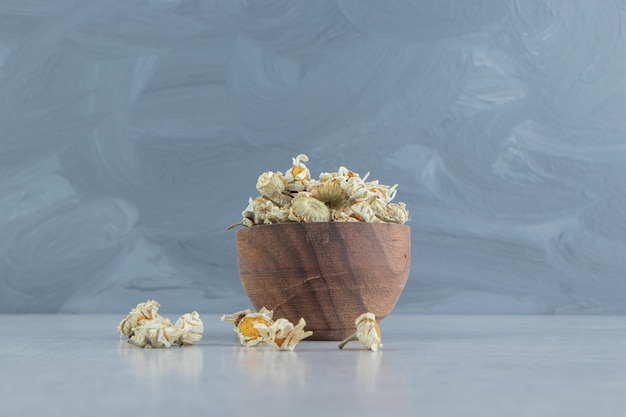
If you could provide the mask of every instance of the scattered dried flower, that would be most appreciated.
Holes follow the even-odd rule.
[[[192,345],[197,343],[202,339],[204,327],[203,328],[203,323],[196,311],[191,312],[193,313],[187,313],[181,316],[174,325],[174,327],[180,329],[182,333],[174,342],[180,345]]]
[[[156,300],[149,300],[139,304],[133,309],[130,312],[125,319],[121,321],[118,327],[118,331],[121,336],[126,336],[130,338],[133,334],[135,328],[137,327],[138,323],[144,320],[151,320],[156,317],[160,317],[157,312],[161,305]]]
[[[285,350],[293,350],[299,341],[312,335],[313,331],[303,331],[306,324],[305,320],[301,317],[296,327],[288,320],[284,318],[279,318],[276,321],[269,325],[260,323],[254,323],[254,326],[261,336],[264,342],[276,349]]]
[[[172,343],[180,337],[182,332],[180,329],[173,327],[168,319],[162,317],[158,317],[151,320],[142,321],[134,330],[133,334],[129,339],[129,343],[142,348],[151,348],[170,347]]]
[[[349,341],[359,340],[362,346],[373,351],[378,351],[383,346],[379,327],[374,314],[368,312],[361,315],[354,321],[357,329],[356,333],[343,340],[339,345],[339,349],[342,349]]]
[[[258,312],[253,312],[248,309],[231,314],[222,316],[220,320],[231,324],[241,344],[248,347],[254,346],[262,342],[263,338],[259,332],[255,327],[255,324],[261,324],[269,326],[273,323],[272,317],[274,312],[263,307]]]
[[[189,345],[194,344],[201,340],[203,331],[203,324],[197,312],[188,313],[180,317],[174,326],[169,320],[157,314],[161,304],[154,300],[149,300],[144,303],[139,303],[118,326],[118,330],[120,337],[125,336],[129,338],[128,342],[138,347],[149,348],[169,347],[174,343],[181,345]]]
[[[241,344],[247,347],[256,346],[262,342],[276,349],[283,350],[293,350],[297,343],[313,334],[313,332],[304,330],[306,323],[302,317],[295,327],[290,321],[284,318],[273,320],[273,311],[267,309],[264,307],[256,313],[248,309],[231,314],[221,316],[221,320],[231,324]]]

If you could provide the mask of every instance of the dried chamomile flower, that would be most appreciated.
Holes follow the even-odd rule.
[[[279,318],[276,321],[269,325],[260,323],[254,323],[254,326],[260,334],[264,342],[276,349],[283,350],[293,350],[299,341],[312,335],[313,331],[303,331],[306,324],[305,320],[301,317],[296,327],[288,320],[284,318]]]
[[[203,324],[197,312],[188,313],[180,317],[174,326],[168,319],[161,316],[157,313],[160,304],[154,300],[148,300],[147,302],[138,304],[136,308],[132,310],[126,318],[119,323],[118,330],[121,336],[127,336],[129,343],[139,347],[150,348],[170,347],[174,343],[181,345],[188,345],[197,343],[202,337],[203,329]]]
[[[269,224],[280,223],[289,221],[290,207],[288,206],[278,206],[271,200],[266,200],[263,198],[258,198],[253,203],[253,221],[255,225],[264,224]]]
[[[350,206],[350,217],[356,218],[358,220],[364,222],[375,222],[378,220],[374,211],[371,207],[367,202],[359,202]]]
[[[350,205],[339,210],[333,210],[332,215],[332,221],[343,222],[359,222],[359,220],[355,217],[351,216]]]
[[[264,306],[257,312],[253,312],[250,310],[245,310],[228,315],[223,315],[221,319],[223,321],[232,324],[235,332],[241,344],[248,347],[254,346],[262,342],[264,340],[259,332],[255,327],[255,324],[263,324],[268,326],[272,324],[273,311],[267,310]]]
[[[149,300],[139,304],[133,309],[130,312],[125,319],[121,321],[118,327],[118,332],[120,333],[120,337],[124,336],[131,337],[133,333],[133,329],[142,321],[160,317],[157,312],[161,305],[155,300]]]
[[[409,218],[409,214],[406,208],[406,204],[401,202],[396,204],[394,203],[385,204],[381,201],[377,199],[372,199],[369,204],[378,219],[383,222],[391,223],[404,224]]]
[[[256,187],[263,197],[273,202],[275,205],[282,206],[289,203],[291,196],[287,196],[285,193],[286,187],[286,182],[281,173],[277,172],[268,171],[259,176]]]
[[[348,200],[348,193],[342,186],[342,181],[338,178],[330,178],[318,184],[311,186],[309,190],[309,195],[324,203],[332,208],[339,208]]]
[[[300,222],[329,222],[331,217],[329,208],[322,202],[313,197],[305,195],[297,195],[291,202],[289,217],[290,220]]]
[[[181,316],[174,325],[175,328],[180,329],[182,333],[174,342],[180,345],[192,345],[197,343],[202,339],[204,327],[203,328],[203,323],[196,311],[191,312],[193,313],[187,313]]]
[[[167,318],[159,317],[149,320],[142,321],[136,328],[135,326],[133,334],[129,339],[129,343],[142,348],[151,348],[170,347],[182,334],[182,330],[171,325],[170,321]]]
[[[374,314],[369,312],[361,315],[355,321],[357,328],[357,336],[362,346],[373,351],[377,351],[382,345],[382,341],[379,327]]]
[[[370,194],[374,196],[383,203],[386,204],[395,198],[397,190],[397,184],[393,185],[395,186],[380,185],[377,180],[365,184]]]
[[[304,154],[300,154],[293,158],[292,159],[292,167],[284,173],[285,187],[288,191],[295,192],[299,192],[305,190],[308,184],[308,180],[310,179],[310,171],[303,162],[308,162],[308,157]]]
[[[274,205],[265,213],[264,224],[271,224],[289,222],[290,206],[281,207]]]
[[[253,219],[255,224],[264,224],[267,215],[271,210],[274,205],[272,202],[261,197],[259,197],[253,201],[252,206],[253,214],[254,212]]]
[[[357,332],[343,340],[339,345],[339,349],[341,349],[349,342],[358,339],[362,346],[373,351],[378,351],[383,346],[379,327],[374,314],[368,312],[359,316],[355,321]]]
[[[249,199],[249,203],[245,210],[242,213],[243,218],[241,222],[230,225],[228,228],[229,229],[242,225],[243,226],[251,226],[255,225],[276,223],[288,221],[289,210],[287,207],[283,208],[279,207],[272,201],[266,199],[262,196],[260,196],[255,199]]]
[[[269,171],[265,172],[259,176],[256,186],[257,189],[263,196],[270,197],[274,196],[276,194],[281,194],[285,189],[285,180],[280,172],[275,172]]]
[[[358,202],[363,201],[368,199],[371,195],[365,183],[356,173],[354,175],[347,177],[345,181],[341,183],[345,191],[349,196],[349,201],[354,202]]]
[[[397,204],[393,203],[386,206],[386,211],[387,217],[383,220],[392,223],[404,224],[409,218],[409,214],[406,208],[406,204],[401,202]]]

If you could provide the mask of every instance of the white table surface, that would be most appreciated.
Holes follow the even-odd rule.
[[[213,416],[420,416],[481,417],[542,416],[621,417],[626,415],[626,317],[598,316],[413,316],[394,313],[380,323],[384,346],[380,352],[368,352],[354,342],[339,351],[336,342],[301,341],[294,352],[272,351],[266,348],[246,348],[239,345],[231,328],[215,314],[201,314],[206,329],[200,345],[147,350],[137,348],[120,339],[115,328],[124,315],[0,315],[0,416],[189,416],[195,414]],[[174,321],[179,315],[162,313]]]

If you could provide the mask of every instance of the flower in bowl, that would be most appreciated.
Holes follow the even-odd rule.
[[[229,226],[229,228],[291,222],[326,222],[330,221],[347,222],[363,222],[403,224],[410,218],[405,203],[392,203],[397,191],[397,185],[390,186],[381,184],[377,181],[367,181],[369,172],[362,178],[356,173],[344,167],[340,167],[337,172],[319,174],[319,179],[312,179],[309,170],[303,162],[308,162],[308,157],[303,153],[292,159],[292,166],[283,173],[279,171],[268,171],[261,174],[257,181],[256,187],[260,195],[254,199],[250,198],[248,205],[242,213],[242,220]]]

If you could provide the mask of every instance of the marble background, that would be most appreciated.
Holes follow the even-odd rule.
[[[396,200],[406,202],[411,212],[412,272],[397,311],[432,313],[626,313],[626,169],[624,0],[559,0],[214,0],[0,0],[0,312],[125,312],[146,298],[155,298],[169,311],[229,312],[249,305],[237,277],[234,232],[225,228],[239,219],[261,171],[289,169],[292,156],[306,152],[313,174],[345,166],[387,184],[400,184]]]

